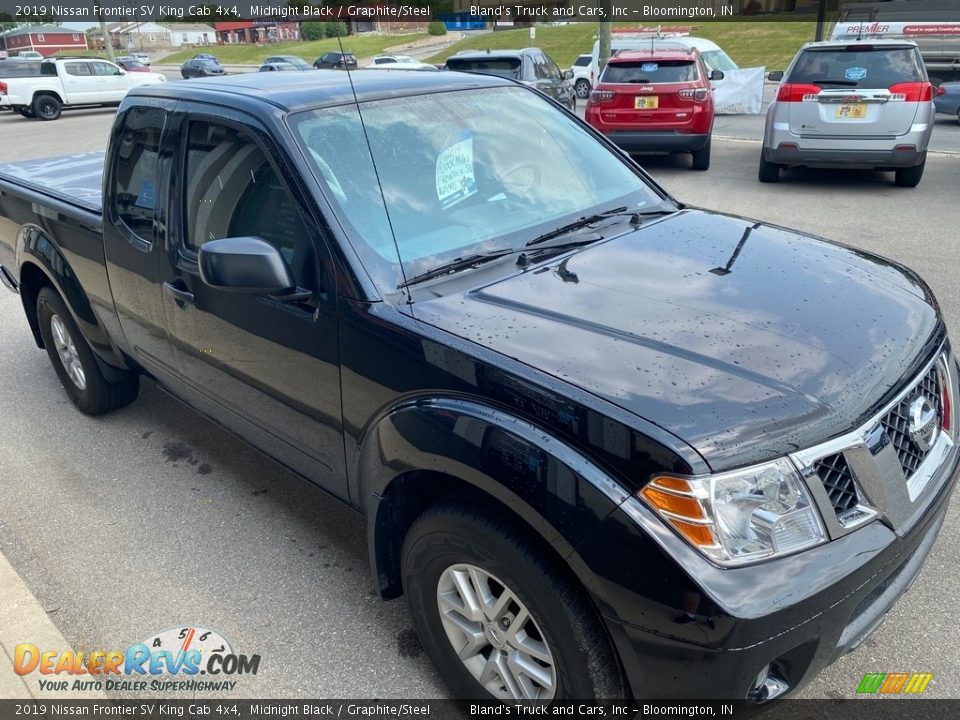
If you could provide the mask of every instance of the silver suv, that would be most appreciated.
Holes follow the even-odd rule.
[[[759,173],[760,182],[778,182],[780,169],[792,166],[824,166],[894,170],[897,186],[915,187],[922,177],[928,145],[934,122],[933,90],[916,44],[909,41],[872,39],[809,43],[803,46],[785,73],[771,73],[768,79],[781,81],[776,98],[768,107]]]

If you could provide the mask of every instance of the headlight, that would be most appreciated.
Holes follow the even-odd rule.
[[[710,559],[721,565],[734,566],[797,552],[826,541],[826,534],[819,515],[797,471],[788,459],[740,470],[706,476],[656,476],[640,492],[640,496],[672,527],[685,539]]]

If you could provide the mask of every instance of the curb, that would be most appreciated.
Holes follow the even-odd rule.
[[[101,699],[107,697],[100,691],[55,691],[41,689],[39,680],[67,680],[69,688],[75,678],[69,675],[58,675],[42,676],[37,671],[22,677],[13,672],[13,660],[16,644],[28,641],[42,650],[73,651],[70,645],[55,626],[41,605],[4,556],[0,553],[0,699],[58,699],[62,700]],[[89,680],[89,676],[80,675],[78,679]]]

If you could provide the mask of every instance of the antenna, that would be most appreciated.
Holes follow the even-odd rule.
[[[407,285],[407,280],[397,239],[382,185],[369,137],[363,117],[361,108],[352,78],[352,72],[345,60],[344,65],[365,139],[378,186],[383,202],[384,211],[386,216],[397,254],[400,271],[403,279],[402,288],[409,304],[413,301]],[[339,34],[337,37],[341,55],[345,55],[342,38]]]

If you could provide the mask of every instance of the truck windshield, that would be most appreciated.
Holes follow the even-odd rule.
[[[522,246],[524,242],[586,215],[620,206],[638,210],[661,204],[661,197],[617,156],[602,146],[582,126],[531,91],[514,87],[437,93],[362,103],[362,124],[356,104],[296,113],[290,117],[294,132],[315,175],[347,226],[361,260],[385,294],[395,290],[404,280],[461,257]]]

